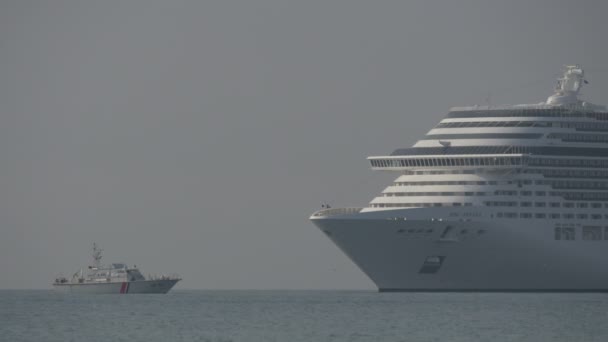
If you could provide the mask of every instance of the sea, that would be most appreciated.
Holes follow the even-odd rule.
[[[0,295],[0,341],[105,341],[214,341],[218,342],[241,341],[445,341],[608,341],[608,294],[508,293],[379,293],[372,291],[257,291],[176,290],[164,295],[72,295],[57,293],[50,290],[1,290]]]

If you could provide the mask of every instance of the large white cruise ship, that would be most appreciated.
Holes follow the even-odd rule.
[[[314,213],[310,219],[383,291],[608,291],[608,112],[604,106],[595,105],[578,99],[579,92],[585,81],[583,68],[577,66],[567,66],[554,94],[541,104],[504,106],[480,106],[452,108],[447,116],[411,148],[397,149],[389,155],[368,157],[372,169],[398,173],[398,178],[365,208],[327,208]]]

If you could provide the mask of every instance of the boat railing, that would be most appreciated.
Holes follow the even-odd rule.
[[[147,280],[181,280],[181,278],[178,274],[174,273],[175,274],[167,275],[163,274],[159,275],[149,275],[144,279]]]
[[[316,212],[311,216],[313,217],[325,217],[341,215],[354,214],[358,213],[364,208],[347,207],[349,208],[333,208],[323,209]]]

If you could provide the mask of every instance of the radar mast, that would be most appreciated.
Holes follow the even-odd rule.
[[[579,104],[578,95],[582,87],[583,83],[588,83],[584,78],[584,70],[578,65],[567,65],[563,75],[558,81],[554,94],[547,99],[547,104],[554,105],[560,105]]]
[[[98,270],[99,269],[102,257],[102,252],[103,250],[98,247],[96,243],[93,243],[93,251],[92,255],[94,260],[95,266]]]

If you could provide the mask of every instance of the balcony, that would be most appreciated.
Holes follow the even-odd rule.
[[[368,157],[373,170],[401,171],[405,170],[420,169],[478,169],[482,168],[489,169],[511,169],[515,167],[519,167],[526,166],[528,157],[521,154],[504,154],[502,155],[490,155],[476,156],[464,155],[460,156],[456,155],[452,156],[390,156]]]

